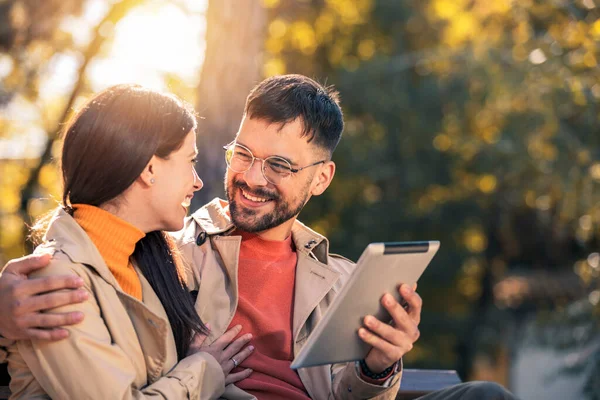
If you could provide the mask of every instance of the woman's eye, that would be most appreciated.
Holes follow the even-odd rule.
[[[196,164],[198,161],[197,157],[196,157],[191,160],[192,164]]]

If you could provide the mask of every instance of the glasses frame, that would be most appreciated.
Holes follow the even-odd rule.
[[[284,180],[288,178],[293,174],[297,173],[307,168],[321,164],[326,162],[328,160],[322,160],[318,161],[306,166],[297,168],[293,168],[289,161],[279,156],[269,156],[265,158],[256,157],[249,148],[245,146],[238,143],[237,144],[235,140],[222,147],[226,151],[235,146],[239,146],[248,152],[252,156],[252,160],[248,168],[244,171],[237,171],[230,167],[230,163],[227,159],[226,155],[226,161],[228,168],[237,173],[245,173],[251,169],[254,164],[255,160],[259,160],[262,162],[261,169],[262,174],[266,181],[274,185],[280,184],[281,182],[278,183],[272,182],[272,180],[268,178],[265,172],[265,161],[272,159],[276,159],[280,161],[284,162],[289,165],[290,174],[280,179]]]

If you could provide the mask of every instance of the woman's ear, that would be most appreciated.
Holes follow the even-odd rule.
[[[316,196],[322,194],[327,188],[330,184],[332,180],[335,173],[336,166],[333,161],[326,161],[320,166],[319,170],[315,176],[313,180],[313,186],[312,184],[311,194]]]
[[[156,156],[152,156],[151,160],[148,163],[140,175],[139,178],[142,183],[147,186],[153,186],[156,180],[156,172],[157,162]]]

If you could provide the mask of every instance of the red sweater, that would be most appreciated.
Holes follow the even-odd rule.
[[[238,271],[239,293],[239,303],[230,328],[238,324],[242,325],[241,335],[251,332],[253,336],[252,343],[255,347],[254,351],[246,360],[242,362],[236,371],[241,371],[240,367],[253,369],[252,375],[235,385],[261,399],[310,399],[297,373],[289,368],[293,357],[292,317],[293,313],[295,272],[297,257],[291,237],[284,241],[267,241],[254,234],[237,231],[233,233],[242,236]]]

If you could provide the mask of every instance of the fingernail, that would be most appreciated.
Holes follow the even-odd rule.
[[[390,294],[386,294],[384,300],[386,305],[391,306],[393,303],[393,298]]]
[[[372,327],[374,324],[374,318],[371,316],[369,315],[365,317],[365,324],[368,326]]]
[[[248,348],[251,352],[252,351],[256,348],[255,347],[251,345],[252,346],[248,346]]]
[[[207,322],[208,323],[205,323],[206,328],[210,330],[211,328],[211,324]]]
[[[359,328],[358,332],[359,336],[364,337],[366,334],[366,330],[363,328]]]
[[[409,285],[405,284],[404,284],[401,289],[405,294],[410,294],[412,293],[412,289]]]
[[[83,285],[84,283],[83,279],[78,277],[76,278],[75,279],[75,285]]]
[[[249,340],[252,339],[253,335],[252,337],[252,334],[247,334],[246,338]]]
[[[87,300],[89,296],[88,292],[86,291],[81,290],[79,291],[77,297],[78,295],[79,300]]]

